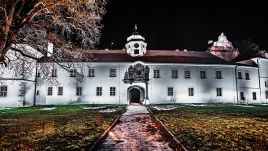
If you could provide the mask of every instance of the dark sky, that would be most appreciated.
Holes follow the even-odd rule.
[[[110,48],[112,41],[114,44],[112,49],[123,49],[126,39],[132,33],[134,25],[137,24],[139,33],[144,36],[148,45],[148,49],[161,49],[168,50],[185,48],[190,50],[203,51],[207,50],[208,46],[208,40],[216,40],[222,31],[227,35],[228,40],[234,43],[243,40],[250,39],[260,45],[261,48],[267,50],[268,48],[268,39],[266,35],[268,34],[268,13],[265,7],[268,6],[257,1],[247,2],[218,1],[206,2],[196,2],[173,0],[162,0],[162,2],[146,0],[110,0],[107,7],[107,12],[103,19],[103,25],[101,41],[98,47],[99,49]]]

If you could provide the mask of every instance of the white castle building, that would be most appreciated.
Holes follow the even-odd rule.
[[[217,42],[214,42],[212,48],[206,52],[182,50],[147,50],[147,45],[144,38],[135,31],[131,36],[127,38],[126,49],[122,50],[92,50],[83,52],[83,57],[75,60],[73,64],[73,68],[68,71],[55,63],[52,63],[50,57],[44,57],[36,63],[38,67],[41,64],[53,64],[50,76],[59,82],[56,84],[37,84],[39,78],[43,76],[37,68],[35,75],[27,79],[23,78],[19,79],[14,76],[12,69],[5,69],[4,73],[0,80],[0,107],[11,106],[38,105],[61,104],[81,103],[86,104],[128,104],[131,102],[139,102],[143,104],[174,103],[268,103],[268,59],[262,58],[255,58],[235,63],[230,61],[239,54],[237,51],[227,39],[225,35],[221,34]],[[74,78],[79,75],[84,79],[80,82],[74,82]],[[83,68],[76,69],[82,62]],[[86,59],[92,57],[93,55],[95,59]],[[61,64],[66,64],[69,62],[62,62]]]

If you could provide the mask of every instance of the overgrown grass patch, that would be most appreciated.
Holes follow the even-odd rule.
[[[150,105],[149,108],[178,139],[190,150],[268,150],[268,106],[262,105],[248,105],[250,106],[227,104],[174,104],[170,105],[175,109],[169,110],[159,110],[160,107],[165,108],[166,105]]]
[[[114,121],[123,111],[126,106],[124,105],[56,105],[54,106],[42,106],[22,108],[15,108],[4,110],[0,110],[0,148],[4,150],[60,150],[67,149],[71,150],[78,149],[82,149],[87,147],[99,137]],[[99,112],[101,109],[114,109],[114,112]],[[85,107],[91,108],[86,110]],[[94,107],[102,107],[99,109]]]

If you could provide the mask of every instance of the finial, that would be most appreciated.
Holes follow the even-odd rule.
[[[137,32],[137,24],[135,24],[134,28],[134,32]]]

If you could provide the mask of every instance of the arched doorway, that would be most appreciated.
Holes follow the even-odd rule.
[[[128,99],[129,103],[142,103],[144,100],[145,99],[144,94],[144,88],[143,88],[139,86],[132,86],[128,88]]]

